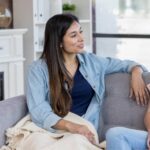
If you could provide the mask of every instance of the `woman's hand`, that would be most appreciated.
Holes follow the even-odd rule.
[[[68,131],[72,133],[75,133],[80,134],[84,136],[93,144],[95,144],[96,143],[94,135],[88,128],[87,126],[74,123],[70,122],[69,121],[66,125]]]
[[[150,96],[148,90],[142,77],[142,73],[143,73],[142,69],[138,66],[137,66],[133,68],[132,71],[131,80],[131,84],[130,97],[134,98],[132,97],[134,97],[138,105],[139,104],[140,104],[144,106],[145,105],[147,105],[150,98]]]
[[[148,150],[150,150],[150,131],[148,131],[147,142],[147,144]]]
[[[53,127],[54,129],[65,130],[72,133],[80,134],[86,137],[92,144],[96,144],[95,138],[93,133],[89,130],[87,126],[74,123],[73,122],[62,119],[60,119]]]

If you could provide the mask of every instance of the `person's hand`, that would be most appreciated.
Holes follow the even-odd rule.
[[[67,124],[67,128],[69,132],[74,133],[80,134],[84,136],[93,144],[95,144],[96,143],[94,135],[88,128],[87,126],[74,123],[70,122]]]
[[[150,150],[150,131],[148,131],[147,140],[147,144],[148,150]]]
[[[150,96],[148,90],[142,77],[142,72],[143,72],[141,68],[137,66],[138,67],[134,67],[132,71],[131,80],[131,86],[130,95],[130,99],[131,97],[134,98],[136,100],[137,104],[140,104],[144,106],[145,105],[147,105],[150,98]]]

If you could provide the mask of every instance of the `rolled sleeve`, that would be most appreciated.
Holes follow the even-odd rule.
[[[131,64],[128,68],[128,72],[131,73],[132,69],[137,66],[142,67],[140,68],[144,71],[142,72],[147,72],[148,71],[146,67],[145,66],[135,62]]]
[[[106,69],[105,72],[106,70],[106,74],[118,72],[124,72],[131,73],[132,69],[136,66],[140,66],[145,73],[147,70],[144,66],[134,61],[130,60],[123,60],[107,57],[109,58],[106,58],[103,62],[104,65]]]
[[[59,120],[63,119],[62,118],[58,116],[53,113],[54,114],[52,114],[45,119],[43,126],[45,129],[51,132],[55,132],[56,130],[53,128],[51,127],[54,126]]]

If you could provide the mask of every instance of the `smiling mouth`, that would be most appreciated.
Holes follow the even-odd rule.
[[[78,45],[79,48],[84,48],[84,44],[79,44],[81,45]]]

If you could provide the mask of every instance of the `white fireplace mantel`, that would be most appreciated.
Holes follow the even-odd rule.
[[[27,29],[0,29],[0,72],[3,72],[4,74],[4,99],[19,95],[24,94],[24,80],[23,63],[25,59],[23,56],[23,33],[24,35],[27,31]]]
[[[18,28],[16,29],[0,29],[0,35],[12,35],[23,34],[27,32],[27,29],[25,29],[19,28],[21,29]]]

